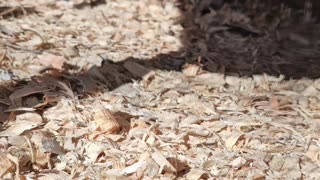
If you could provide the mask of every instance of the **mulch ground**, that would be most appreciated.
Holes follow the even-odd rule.
[[[5,179],[206,179],[320,179],[320,78],[320,27],[318,23],[317,2],[295,3],[247,0],[242,2],[211,0],[193,1],[171,0],[92,0],[17,0],[8,2],[0,1],[0,178]]]

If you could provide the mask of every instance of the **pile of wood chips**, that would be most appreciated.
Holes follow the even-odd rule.
[[[288,74],[268,75],[260,72],[262,66],[273,72],[281,66],[265,59],[255,67],[247,68],[253,60],[259,63],[259,58],[267,57],[263,50],[253,48],[256,43],[260,47],[271,48],[262,39],[270,38],[267,33],[272,27],[263,32],[264,24],[254,29],[247,24],[253,23],[247,14],[235,11],[227,5],[220,9],[199,10],[200,14],[192,16],[195,25],[201,25],[199,33],[204,32],[209,34],[196,34],[193,29],[187,29],[187,13],[195,10],[182,5],[181,1],[129,0],[88,1],[81,0],[44,0],[0,1],[0,145],[0,179],[187,179],[191,180],[206,179],[320,179],[320,79],[310,78],[289,79]],[[301,52],[300,57],[318,58],[318,49],[307,51],[314,41],[295,34],[281,39],[296,42],[295,46],[306,50],[292,52],[282,46],[273,51],[280,58],[282,67],[286,65],[285,58]],[[310,66],[313,77],[319,74],[316,63]],[[239,36],[231,33],[240,29],[251,36]],[[189,38],[194,43],[186,44],[184,38],[187,32],[192,32]],[[217,16],[226,21],[218,28]],[[258,38],[264,33],[264,38],[253,41],[255,32]],[[245,48],[240,42],[254,42]],[[249,26],[234,25],[237,20]],[[234,55],[239,56],[239,61],[233,62]],[[255,59],[249,61],[249,51]],[[277,67],[272,70],[268,69],[270,64]],[[181,60],[189,63],[180,64]]]

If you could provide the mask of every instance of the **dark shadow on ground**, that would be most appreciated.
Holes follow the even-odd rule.
[[[288,79],[312,78],[320,78],[320,26],[318,22],[320,2],[316,1],[311,1],[313,6],[309,6],[305,1],[278,1],[270,0],[266,1],[244,0],[203,0],[193,3],[187,0],[176,0],[176,4],[180,9],[183,15],[178,23],[183,25],[184,30],[181,40],[185,47],[178,52],[172,52],[168,54],[161,54],[152,59],[146,60],[142,60],[131,58],[119,63],[113,63],[112,60],[105,60],[102,67],[94,67],[88,72],[97,72],[108,79],[109,89],[113,89],[119,86],[125,82],[129,82],[133,79],[137,79],[141,78],[150,71],[156,69],[181,71],[186,64],[196,64],[206,71],[236,76],[248,76],[266,74],[276,76],[283,75]],[[108,72],[106,75],[102,72]]]
[[[267,74],[277,76],[281,74],[288,78],[320,78],[320,27],[318,23],[319,17],[320,2],[316,1],[307,1],[312,3],[312,6],[304,1],[275,1],[271,0],[267,1],[241,0],[243,1],[203,0],[190,11],[183,11],[187,18],[183,22],[185,30],[185,36],[182,41],[186,44],[187,59],[187,63],[193,63],[198,61],[200,56],[200,62],[206,70],[213,72],[221,72],[228,75],[243,76],[251,76],[255,74]]]

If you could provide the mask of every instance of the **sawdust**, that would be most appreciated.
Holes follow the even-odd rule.
[[[0,93],[0,178],[7,179],[295,179],[319,179],[320,82],[319,78],[319,49],[317,45],[317,32],[310,30],[317,26],[309,15],[303,17],[309,24],[290,31],[291,17],[287,6],[269,22],[263,20],[273,12],[271,7],[259,14],[260,6],[251,1],[236,7],[243,7],[244,11],[235,10],[232,3],[223,5],[216,1],[203,1],[198,4],[186,3],[182,1],[130,0],[87,1],[25,0],[0,3],[1,82]],[[250,16],[249,6],[256,13],[254,17]],[[278,23],[290,25],[281,28]],[[277,37],[271,33],[279,30]]]

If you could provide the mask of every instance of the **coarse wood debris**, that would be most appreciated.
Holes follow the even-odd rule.
[[[173,179],[320,179],[320,34],[319,17],[320,3],[312,0],[300,1],[212,0],[38,0],[0,0],[0,179]]]

